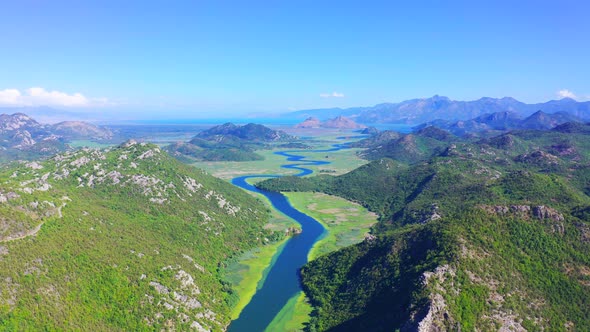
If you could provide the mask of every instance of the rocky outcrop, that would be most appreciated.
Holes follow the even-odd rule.
[[[338,116],[338,117],[321,122],[318,118],[314,117],[310,117],[295,126],[295,128],[321,128],[344,129],[363,129],[367,127],[357,123],[351,119],[347,118],[343,116]]]
[[[560,222],[564,221],[564,216],[556,210],[552,208],[542,205],[537,206],[521,205],[515,205],[505,206],[499,205],[495,206],[487,205],[479,205],[478,207],[487,212],[493,214],[504,216],[511,215],[527,219],[532,217],[539,220],[548,219],[555,222]]]
[[[104,139],[109,139],[113,137],[113,132],[107,128],[102,128],[86,122],[80,121],[64,121],[51,126],[52,131],[57,135],[71,139],[81,138]]]
[[[428,305],[415,311],[411,316],[409,321],[400,329],[405,332],[440,332],[447,331],[450,326],[455,326],[455,323],[448,310],[443,294],[447,292],[442,285],[449,279],[453,279],[456,275],[456,269],[448,265],[443,265],[438,267],[433,272],[425,272],[422,276],[422,284],[427,288],[431,289],[432,293],[429,296],[429,301]]]
[[[368,135],[376,135],[380,132],[379,131],[377,128],[373,127],[368,127],[364,129],[359,133],[363,134]]]
[[[559,158],[549,153],[542,151],[538,150],[531,153],[523,154],[516,157],[515,161],[523,163],[532,164],[543,166],[551,166],[560,164]]]
[[[295,124],[295,128],[319,128],[321,125],[321,123],[319,119],[315,117],[310,117],[308,118],[302,122],[296,125]]]
[[[0,161],[12,160],[16,158],[23,159],[34,159],[64,151],[68,148],[64,143],[76,139],[101,140],[113,138],[113,133],[108,129],[98,127],[89,123],[78,121],[71,121],[63,122],[53,125],[39,123],[32,118],[22,113],[16,113],[11,115],[5,114],[0,114],[0,150],[7,152],[0,157]]]
[[[321,127],[325,128],[348,129],[359,129],[366,128],[366,126],[361,124],[359,124],[350,119],[343,116],[339,116],[333,119],[327,120],[321,123]]]

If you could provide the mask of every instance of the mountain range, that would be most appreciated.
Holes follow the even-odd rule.
[[[341,115],[334,118],[321,121],[315,117],[309,117],[305,120],[294,127],[297,128],[322,128],[345,129],[362,129],[367,127],[357,123],[351,119]]]
[[[112,131],[106,128],[96,126],[87,122],[77,121],[66,121],[53,124],[43,124],[38,122],[28,115],[21,113],[15,113],[10,115],[6,114],[0,114],[0,148],[3,152],[0,161],[4,161],[14,159],[33,159],[43,156],[47,156],[66,149],[66,143],[72,140],[86,139],[93,140],[107,140],[113,137]]]
[[[288,113],[284,117],[293,118],[305,118],[313,116],[321,121],[341,115],[349,117],[357,122],[366,124],[389,123],[395,123],[418,124],[438,120],[456,121],[472,119],[485,114],[501,112],[511,112],[516,114],[520,117],[526,117],[537,111],[542,111],[550,114],[560,112],[565,112],[582,119],[590,119],[590,102],[579,102],[570,98],[564,98],[560,100],[554,100],[543,103],[529,104],[521,102],[511,97],[497,98],[484,97],[473,101],[460,101],[452,100],[447,97],[435,95],[429,98],[413,99],[395,103],[384,103],[369,107],[358,107],[343,109],[337,108],[305,110]]]
[[[569,121],[550,130],[517,130],[478,140],[458,137],[433,126],[405,135],[385,131],[358,144],[368,148],[363,155],[370,163],[341,176],[284,177],[262,181],[256,185],[263,190],[319,192],[338,196],[360,203],[381,217],[363,242],[319,257],[303,267],[300,274],[304,290],[314,308],[306,331],[586,331],[590,330],[590,195],[590,125]]]
[[[435,126],[449,131],[456,135],[477,134],[497,134],[498,132],[505,131],[523,129],[531,129],[544,130],[551,129],[561,124],[569,122],[584,122],[580,118],[564,111],[560,111],[555,113],[546,113],[542,111],[538,111],[525,118],[521,117],[518,113],[506,111],[488,114],[484,114],[469,120],[452,121],[444,120],[436,120],[431,122],[427,122],[417,126],[413,129],[421,129],[430,126]]]

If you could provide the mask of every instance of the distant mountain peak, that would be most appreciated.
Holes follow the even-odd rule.
[[[348,118],[343,116],[338,116],[333,119],[328,120],[321,123],[321,127],[327,128],[350,129],[359,129],[366,128],[366,126],[357,123],[351,119]]]
[[[196,138],[207,139],[205,140],[217,139],[217,136],[230,136],[240,140],[255,141],[271,141],[290,140],[295,137],[289,135],[282,131],[278,130],[273,130],[263,125],[251,123],[241,126],[230,123],[225,123],[225,124],[213,127],[197,134]]]
[[[435,95],[430,98],[427,98],[432,100],[435,101],[441,101],[439,100],[446,101],[450,101],[450,98],[449,98],[445,96],[441,96],[437,94]]]
[[[321,123],[319,119],[316,117],[312,117],[314,116],[306,118],[303,122],[302,122],[296,125],[295,128],[316,128],[320,127]]]
[[[570,98],[549,101],[544,103],[532,104],[526,104],[508,96],[500,98],[486,97],[471,101],[461,101],[453,100],[445,96],[435,95],[431,97],[407,100],[396,103],[382,103],[369,107],[350,108],[337,113],[332,109],[328,112],[331,116],[327,117],[328,110],[299,111],[293,114],[304,114],[308,116],[316,116],[322,120],[336,117],[340,115],[347,116],[359,123],[369,124],[380,123],[396,123],[417,124],[431,122],[438,120],[451,121],[469,120],[485,114],[508,111],[516,113],[519,117],[524,118],[539,110],[549,114],[565,111],[581,119],[590,119],[590,102],[578,102]]]

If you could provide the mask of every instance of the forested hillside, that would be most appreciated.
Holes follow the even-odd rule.
[[[267,234],[262,227],[267,222],[267,213],[262,203],[232,185],[178,162],[153,145],[129,142],[119,147],[106,150],[87,149],[58,155],[43,162],[15,163],[0,170],[0,330],[92,330],[96,331],[181,330],[223,330],[229,323],[229,310],[235,299],[227,285],[222,282],[217,270],[220,262],[236,252],[260,245]]]
[[[242,126],[231,123],[226,123],[213,127],[201,132],[188,142],[180,142],[170,145],[166,149],[170,154],[183,161],[246,161],[261,160],[265,158],[258,154],[254,150],[270,148],[273,143],[288,142],[292,141],[296,138],[279,130],[274,130],[259,124],[250,123]]]
[[[405,160],[379,159],[345,175],[273,179],[257,184],[264,189],[284,191],[319,191],[341,196],[358,202],[381,215],[381,220],[364,242],[318,258],[305,266],[301,272],[302,283],[315,308],[308,330],[368,330],[375,331],[408,330],[434,331],[443,330],[497,330],[501,328],[517,330],[586,330],[590,329],[590,251],[590,207],[589,126],[580,124],[564,124],[551,131],[520,131],[477,142],[451,140],[439,153],[424,161],[409,163]]]

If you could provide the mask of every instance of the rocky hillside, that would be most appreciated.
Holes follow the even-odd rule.
[[[321,191],[359,202],[380,215],[381,219],[364,242],[318,258],[304,267],[301,272],[304,289],[315,308],[309,330],[349,331],[354,330],[387,331],[507,330],[520,331],[581,331],[590,329],[590,308],[587,304],[590,300],[590,151],[590,125],[564,124],[550,131],[520,131],[476,142],[462,140],[449,142],[444,150],[422,161],[410,165],[386,158],[376,160],[345,175],[302,178],[286,177],[266,181],[257,185],[267,190],[298,191]],[[439,136],[434,130],[429,136]]]
[[[446,146],[458,138],[446,131],[432,126],[423,128],[414,133],[408,134],[403,134],[396,132],[387,130],[380,132],[375,135],[359,141],[349,144],[354,147],[367,148],[358,154],[362,157],[371,160],[382,158],[391,158],[406,163],[411,163],[426,160],[443,151]]]
[[[302,122],[295,125],[295,128],[319,128],[321,125],[321,123],[319,119],[315,117],[308,117]]]
[[[11,115],[5,114],[0,114],[0,149],[3,153],[0,156],[0,162],[21,159],[36,159],[43,156],[48,156],[67,149],[66,143],[71,140],[80,139],[102,140],[111,138],[113,134],[110,130],[93,125],[85,122],[77,121],[64,122],[53,125],[39,123],[32,118],[22,113],[16,113]]]
[[[71,139],[86,139],[91,138],[95,140],[102,140],[111,139],[113,136],[113,132],[109,129],[96,126],[86,122],[80,121],[64,121],[51,126],[52,131],[57,135]]]
[[[439,120],[423,124],[415,127],[414,129],[421,129],[432,125],[449,131],[456,135],[464,136],[469,135],[491,136],[496,135],[500,132],[522,129],[526,129],[547,130],[568,122],[583,122],[581,119],[566,112],[559,112],[550,114],[542,111],[538,111],[525,118],[520,117],[517,113],[511,112],[499,112],[482,115],[470,120],[453,122],[449,121]]]
[[[320,122],[316,117],[310,117],[295,126],[297,128],[322,128],[345,129],[362,129],[367,127],[357,123],[351,119],[343,116],[337,116],[337,117]]]
[[[156,146],[130,141],[119,147],[106,150],[86,149],[60,154],[42,162],[19,163],[0,169],[0,330],[174,330],[221,331],[229,324],[229,308],[236,299],[217,272],[218,264],[233,253],[262,244],[266,234],[262,227],[267,221],[266,209],[259,201],[227,183],[174,160]]]
[[[366,128],[366,126],[361,124],[356,123],[356,122],[349,118],[347,118],[343,116],[337,116],[336,118],[327,120],[323,122],[322,122],[321,126],[325,128],[349,129],[359,129]]]
[[[316,117],[322,120],[341,115],[351,118],[360,123],[368,124],[373,123],[404,123],[416,125],[437,120],[442,120],[454,122],[473,119],[482,115],[500,112],[512,112],[522,118],[527,117],[535,112],[540,111],[550,114],[561,112],[566,112],[573,116],[586,120],[590,120],[590,102],[578,102],[570,98],[566,98],[559,100],[553,100],[545,103],[527,104],[510,97],[498,98],[492,98],[486,97],[471,101],[462,101],[452,100],[447,97],[435,95],[429,98],[412,99],[396,103],[384,103],[369,107],[358,107],[347,109],[325,109],[298,111],[287,115],[296,118],[302,115]]]

